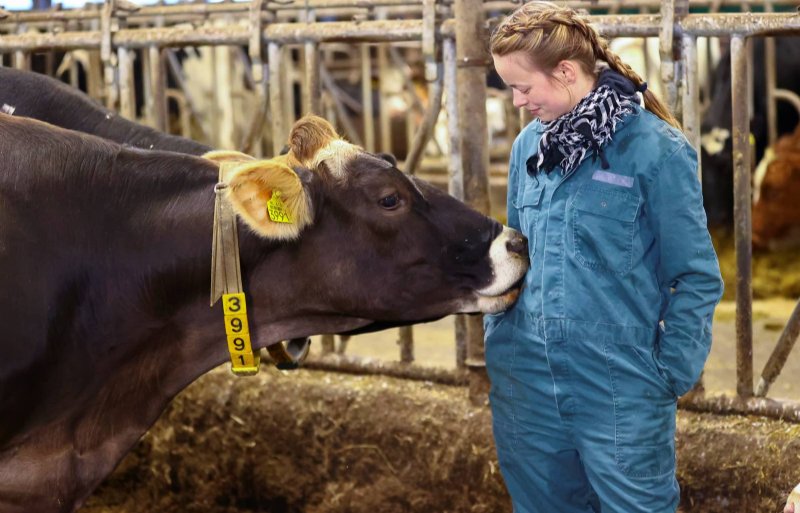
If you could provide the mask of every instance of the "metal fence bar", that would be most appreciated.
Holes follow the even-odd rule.
[[[490,212],[488,171],[489,167],[488,134],[486,112],[486,70],[490,61],[485,44],[484,14],[480,7],[480,0],[456,0],[455,4],[458,101],[459,129],[463,167],[464,201],[487,216]],[[476,404],[482,404],[488,400],[489,382],[485,367],[482,316],[471,315],[466,317],[467,329],[467,367],[470,372],[470,400]]]
[[[365,149],[369,152],[375,152],[376,148],[375,141],[375,133],[372,78],[371,49],[370,45],[365,43],[360,45],[361,65],[361,87],[363,115],[362,114],[363,124]]]
[[[800,333],[800,302],[798,302],[793,311],[781,335],[762,372],[756,391],[756,396],[762,397],[766,396],[769,388],[779,375]]]
[[[376,7],[403,8],[400,12],[421,13],[423,0],[379,0],[375,1],[359,0],[306,0],[286,3],[282,2],[265,2],[265,9],[270,12],[262,15],[266,18],[274,17],[272,13],[300,11],[307,9],[313,9],[324,15],[336,14],[336,10],[343,10],[340,15],[348,16],[355,12],[362,12]],[[220,15],[233,15],[247,13],[248,3],[223,3],[205,3],[142,7],[129,17],[130,23],[150,23],[156,16],[170,22],[194,21]],[[0,28],[20,23],[59,22],[87,22],[99,19],[101,15],[96,6],[90,5],[83,9],[57,10],[22,12],[12,11],[4,11],[5,15],[0,17]],[[754,6],[763,7],[765,0],[690,0],[689,5],[694,8],[709,9],[716,13],[720,7],[738,8]],[[605,10],[615,15],[623,4],[618,0],[574,0],[559,3],[572,7],[596,10]],[[636,9],[660,11],[662,0],[625,0],[624,7],[632,10]],[[482,8],[487,11],[510,11],[519,4],[512,1],[485,1]],[[795,0],[774,0],[770,2],[774,8],[793,8],[797,5]]]
[[[269,93],[269,110],[271,115],[272,135],[272,155],[279,155],[281,150],[288,135],[282,122],[283,100],[281,92],[282,50],[281,46],[277,42],[271,41],[268,45]]]
[[[272,24],[264,29],[263,40],[280,44],[302,44],[308,42],[360,41],[381,42],[395,42],[421,40],[423,25],[422,20],[372,20],[360,22],[326,22],[301,25],[288,23]],[[246,45],[250,34],[248,27],[231,24],[223,26],[178,27],[122,29],[110,34],[111,45],[137,49],[149,46]],[[717,37],[736,33],[746,36],[790,34],[800,32],[800,15],[783,13],[688,15],[679,21],[682,33],[696,36]],[[0,52],[44,50],[101,49],[102,31],[91,30],[82,32],[44,33],[6,35],[0,38]],[[655,37],[659,35],[660,15],[602,15],[591,17],[592,25],[606,37]],[[448,19],[438,26],[437,36],[453,37],[456,20]]]
[[[747,107],[749,100],[747,74],[747,40],[741,34],[735,34],[731,40],[732,114],[732,129],[734,176],[734,194],[735,246],[737,266],[736,289],[737,385],[737,394],[741,397],[749,397],[753,395],[752,327],[752,267],[751,184],[749,135],[749,118],[747,114]]]

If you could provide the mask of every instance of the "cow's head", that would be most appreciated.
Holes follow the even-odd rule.
[[[237,213],[270,248],[271,260],[258,268],[248,283],[253,296],[277,294],[268,276],[279,266],[292,270],[292,286],[304,291],[302,304],[294,306],[300,315],[345,316],[397,324],[432,319],[459,312],[499,312],[514,302],[528,264],[526,240],[517,232],[503,226],[434,187],[400,172],[392,159],[370,154],[340,138],[327,121],[309,115],[296,123],[290,135],[288,153],[267,161],[242,162],[230,180],[229,197]]]

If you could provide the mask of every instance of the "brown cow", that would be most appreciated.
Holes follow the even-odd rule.
[[[173,396],[200,375],[229,359],[220,304],[208,308],[212,224],[218,167],[207,159],[174,153],[139,150],[32,120],[0,114],[0,315],[0,512],[73,512],[153,422]],[[497,312],[514,301],[528,262],[525,239],[429,185],[404,175],[388,162],[343,141],[320,118],[304,118],[292,130],[289,155],[271,160],[241,163],[228,183],[228,198],[239,216],[240,257],[253,347],[318,333],[340,333],[427,320],[458,312]],[[280,191],[292,222],[278,226],[266,215],[265,200]]]
[[[752,215],[753,247],[759,249],[775,248],[788,245],[796,245],[800,239],[800,179],[800,125],[794,133],[785,135],[778,140],[773,149],[768,150],[765,157],[759,165],[757,171]]]

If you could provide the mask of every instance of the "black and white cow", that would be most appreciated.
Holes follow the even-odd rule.
[[[729,52],[725,52],[713,74],[713,87],[710,97],[710,103],[702,119],[702,175],[704,202],[710,226],[728,226],[732,224],[733,202],[733,168],[731,130],[731,72]],[[753,38],[753,52],[757,57],[752,63],[754,80],[753,89],[754,107],[750,127],[756,143],[755,162],[760,160],[768,142],[766,77],[763,38]],[[800,94],[800,37],[775,37],[776,57],[777,87]],[[791,133],[798,124],[798,115],[795,109],[787,103],[778,102],[778,133]]]

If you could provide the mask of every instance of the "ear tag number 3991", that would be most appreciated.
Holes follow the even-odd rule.
[[[252,349],[247,320],[246,302],[244,293],[236,293],[234,294],[223,294],[223,306],[226,336],[231,359],[233,373],[239,375],[251,375],[257,373],[260,363],[260,353],[254,353]]]

